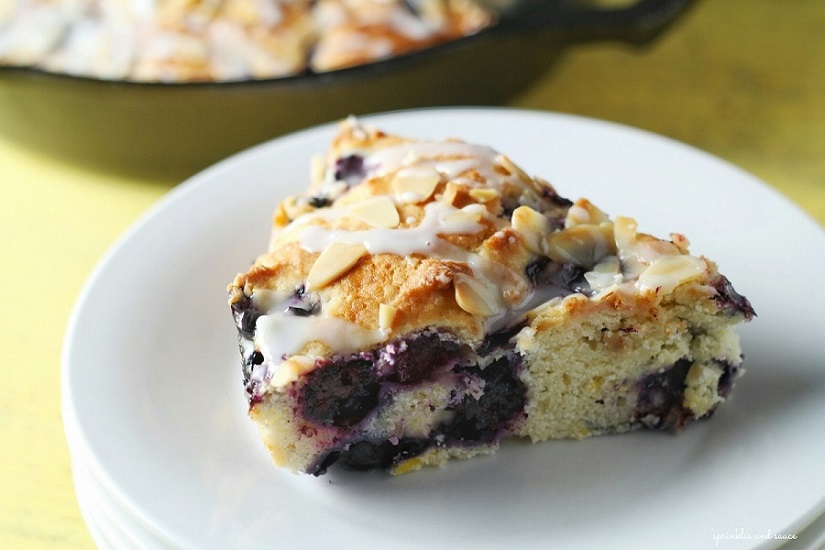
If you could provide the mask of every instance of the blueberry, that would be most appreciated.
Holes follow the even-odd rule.
[[[378,406],[379,401],[380,383],[374,376],[372,370],[372,361],[364,359],[357,358],[337,361],[316,369],[307,375],[304,390],[304,416],[324,426],[349,427],[356,425]]]
[[[465,395],[460,403],[453,408],[454,417],[449,422],[441,426],[438,431],[450,442],[476,443],[494,441],[503,428],[523,413],[526,402],[526,387],[517,376],[517,371],[520,367],[520,356],[512,354],[500,358],[482,369],[476,365],[465,370],[467,374],[480,378],[483,382],[483,394],[478,398],[471,395]]]
[[[462,346],[457,341],[437,332],[424,332],[394,345],[395,349],[400,350],[391,354],[393,375],[389,379],[404,384],[413,384],[430,378],[433,373],[447,366],[461,356]]]
[[[547,257],[541,257],[527,264],[525,268],[525,274],[530,282],[535,286],[539,286],[542,274],[550,263],[550,259]]]
[[[294,294],[288,301],[286,307],[286,311],[296,316],[303,317],[314,315],[320,311],[320,304],[311,300],[307,293],[304,285],[299,285],[296,289]]]
[[[403,8],[404,8],[410,13],[414,15],[419,15],[419,8],[418,3],[411,0],[403,0],[401,4]]]
[[[572,263],[562,263],[554,262],[546,257],[541,257],[526,265],[524,273],[535,287],[555,287],[571,293],[579,292],[587,294],[591,290],[589,285],[584,278],[585,269]]]
[[[317,477],[326,474],[329,467],[330,467],[337,461],[340,456],[341,452],[336,450],[328,453],[318,461],[316,465],[308,468],[308,472]]]
[[[561,285],[575,292],[587,293],[591,288],[584,278],[585,268],[571,263],[564,264],[560,273],[560,277]]]
[[[574,204],[573,201],[559,195],[554,189],[547,187],[542,187],[542,196],[551,202],[555,205],[564,208],[568,208]]]
[[[332,204],[332,200],[327,197],[318,196],[308,198],[308,204],[314,208],[322,208],[330,206]]]
[[[527,321],[523,320],[517,324],[494,333],[488,334],[478,350],[478,356],[487,356],[498,350],[503,350],[506,348],[512,348],[513,345],[511,341],[514,336],[526,325]]]
[[[324,474],[334,463],[351,470],[374,470],[386,469],[406,459],[416,456],[432,446],[453,443],[468,445],[493,442],[509,424],[523,416],[526,402],[526,387],[517,376],[522,366],[521,357],[512,350],[512,337],[520,327],[513,327],[490,336],[480,348],[483,353],[505,353],[482,369],[478,364],[470,364],[471,350],[444,330],[425,330],[406,339],[388,344],[384,349],[341,358],[316,369],[307,375],[299,399],[304,403],[302,413],[307,420],[324,426],[340,428],[337,444],[307,470],[317,476]],[[460,381],[479,386],[483,393],[476,396],[454,392],[451,419],[435,428],[426,438],[403,438],[399,441],[373,440],[347,441],[351,434],[347,429],[359,424],[380,405],[383,386],[418,383],[451,369]]]
[[[254,338],[255,327],[257,320],[261,315],[261,312],[256,309],[250,297],[245,297],[239,301],[232,304],[231,307],[232,314],[240,336],[249,340]]]
[[[672,429],[679,430],[685,426],[691,413],[682,406],[685,388],[685,379],[692,364],[690,360],[683,358],[660,372],[654,372],[643,377],[638,384],[638,396],[635,414],[635,418],[656,417],[656,422],[648,427],[660,429]]]
[[[406,438],[395,444],[388,441],[375,442],[363,441],[351,445],[348,450],[341,453],[337,462],[343,467],[347,469],[364,471],[371,470],[387,469],[396,463],[419,454],[428,446],[427,440]]]
[[[717,292],[715,299],[720,309],[726,314],[730,316],[741,314],[748,320],[752,319],[756,314],[748,299],[737,293],[728,279],[721,275],[712,283]]]
[[[520,206],[517,198],[510,196],[504,196],[501,200],[501,211],[499,216],[508,219],[512,217],[514,210]]]
[[[723,370],[719,380],[717,392],[719,396],[724,398],[729,396],[733,388],[735,380],[740,374],[741,368],[725,360],[716,360],[717,365]]]
[[[335,172],[334,176],[336,181],[344,181],[350,186],[354,185],[365,176],[364,158],[356,153],[348,156],[337,159],[335,165]]]
[[[322,475],[335,463],[346,469],[359,471],[382,470],[387,469],[400,462],[419,455],[432,444],[429,440],[421,438],[404,438],[394,443],[386,440],[380,441],[360,441],[352,444],[344,450],[335,450],[330,452],[319,461],[316,467],[310,468],[310,472],[316,476]]]

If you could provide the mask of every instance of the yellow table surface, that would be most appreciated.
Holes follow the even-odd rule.
[[[820,0],[748,0],[716,0],[700,3],[654,44],[642,49],[609,43],[585,45],[570,51],[526,93],[510,103],[514,106],[583,114],[645,128],[697,146],[746,169],[788,196],[823,225],[825,221],[825,7]],[[60,411],[60,356],[67,320],[83,283],[106,250],[138,216],[170,189],[170,183],[122,178],[80,169],[48,159],[0,138],[0,288],[4,288],[0,318],[0,382],[0,548],[91,548],[93,544],[76,505]]]

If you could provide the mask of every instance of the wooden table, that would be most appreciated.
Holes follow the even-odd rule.
[[[700,3],[656,42],[643,49],[607,43],[581,46],[568,52],[511,106],[576,113],[641,127],[692,144],[750,171],[795,201],[821,224],[825,224],[825,31],[825,8],[820,0],[797,0],[793,2],[717,0]],[[89,549],[93,544],[81,518],[71,482],[69,459],[60,416],[60,354],[66,322],[83,282],[107,249],[142,212],[170,189],[170,183],[115,177],[65,165],[0,139],[0,288],[4,289],[0,320],[0,388],[0,548]]]

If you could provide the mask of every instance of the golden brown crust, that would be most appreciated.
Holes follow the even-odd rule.
[[[326,313],[370,329],[378,328],[378,308],[381,303],[397,310],[392,325],[392,336],[402,335],[429,326],[441,326],[471,341],[477,341],[484,337],[484,317],[467,312],[457,303],[453,281],[457,274],[475,276],[469,262],[447,257],[428,257],[420,253],[406,254],[379,253],[366,256],[322,288],[312,290]],[[425,201],[404,203],[395,195],[400,221],[397,229],[412,229],[421,226],[427,204],[443,203],[450,208],[448,215],[460,220],[469,216],[461,209],[470,206],[478,210],[470,215],[479,226],[476,231],[461,233],[434,230],[432,236],[490,264],[497,284],[507,290],[502,298],[506,303],[518,302],[526,292],[525,266],[533,257],[520,234],[512,228],[503,213],[501,192],[483,193],[495,188],[476,167],[471,166],[452,180],[443,178]],[[272,249],[257,259],[251,270],[232,284],[248,296],[260,289],[294,289],[302,285],[319,255],[301,246],[298,241],[306,228],[316,228],[328,232],[348,232],[369,231],[370,225],[355,216],[346,214],[346,209],[374,197],[392,195],[394,178],[402,168],[397,168],[366,179],[335,197],[329,208],[312,208],[305,199],[324,193],[323,185],[315,183],[305,195],[286,199],[276,209]],[[328,171],[341,159],[355,153],[365,156],[416,142],[353,124],[344,124],[327,155]],[[517,181],[505,181],[501,189],[512,198],[531,193],[533,204],[542,205],[549,214],[563,210],[535,194],[535,182],[526,183]],[[463,155],[453,152],[440,158],[447,161],[464,162],[469,151]],[[496,173],[511,174],[502,164],[495,164]],[[327,211],[340,211],[344,215],[324,216]],[[540,189],[553,189],[541,183]]]
[[[327,236],[363,234],[368,241],[371,225],[348,210],[375,197],[391,196],[398,211],[397,241],[423,237],[404,234],[424,225],[428,208],[441,205],[448,209],[441,217],[477,224],[468,230],[450,231],[442,224],[429,235],[458,250],[443,254],[376,252],[363,255],[343,268],[334,264],[329,282],[311,291],[327,314],[372,330],[379,327],[379,308],[381,304],[395,309],[390,331],[396,337],[430,326],[440,326],[472,341],[479,341],[485,334],[485,321],[492,313],[480,314],[486,303],[495,311],[517,307],[530,292],[525,268],[538,256],[534,248],[549,247],[550,258],[573,262],[583,256],[593,269],[602,256],[616,255],[620,244],[627,263],[640,262],[630,257],[634,254],[646,257],[642,270],[659,256],[689,257],[683,236],[677,245],[636,231],[631,219],[626,244],[613,237],[613,223],[585,198],[568,211],[562,202],[545,199],[556,194],[546,182],[530,178],[505,157],[488,152],[491,169],[487,174],[483,163],[466,162],[480,152],[453,140],[454,150],[414,149],[419,142],[394,136],[349,121],[342,126],[327,155],[326,180],[313,183],[306,194],[286,199],[276,209],[271,250],[259,258],[249,272],[235,280],[233,294],[250,296],[258,289],[291,291],[304,285],[322,250],[310,250],[299,241],[313,229]],[[578,308],[652,309],[662,297],[653,289],[640,289],[631,281],[607,288],[597,300],[566,300],[566,315],[579,315]],[[399,190],[399,175],[410,167],[419,167],[420,156],[429,154],[427,165],[439,162],[467,164],[450,178],[441,173],[428,198],[406,202]],[[342,160],[355,155],[364,160],[409,146],[413,154],[408,166],[398,157],[375,170],[353,186],[330,177]],[[539,221],[529,218],[520,225],[508,218],[502,202],[515,200],[527,203],[517,210],[529,210]],[[707,282],[716,274],[714,265],[699,262],[701,270],[694,275]],[[459,288],[455,281],[457,276],[479,281],[485,289],[472,285]],[[535,223],[548,224],[554,215],[565,228],[534,227]],[[313,197],[326,198],[319,209],[310,204]],[[602,240],[610,240],[598,252],[591,249]],[[531,243],[530,236],[535,231],[538,241]],[[393,249],[392,241],[382,245]]]

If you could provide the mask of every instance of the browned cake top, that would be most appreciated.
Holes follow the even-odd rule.
[[[439,327],[471,342],[480,342],[484,336],[522,321],[536,307],[560,302],[571,294],[607,304],[658,301],[684,281],[708,282],[716,267],[706,259],[689,255],[685,238],[674,233],[669,241],[638,233],[633,219],[618,217],[614,221],[584,198],[572,203],[560,197],[549,183],[527,175],[505,156],[489,148],[454,140],[438,142],[411,140],[385,134],[351,120],[344,123],[326,158],[316,161],[313,181],[306,193],[285,199],[276,209],[270,250],[258,258],[250,272],[238,276],[230,287],[231,301],[252,300],[262,316],[257,319],[255,342],[268,361],[280,367],[271,381],[277,388],[313,365],[315,357],[361,350],[427,327]]]

